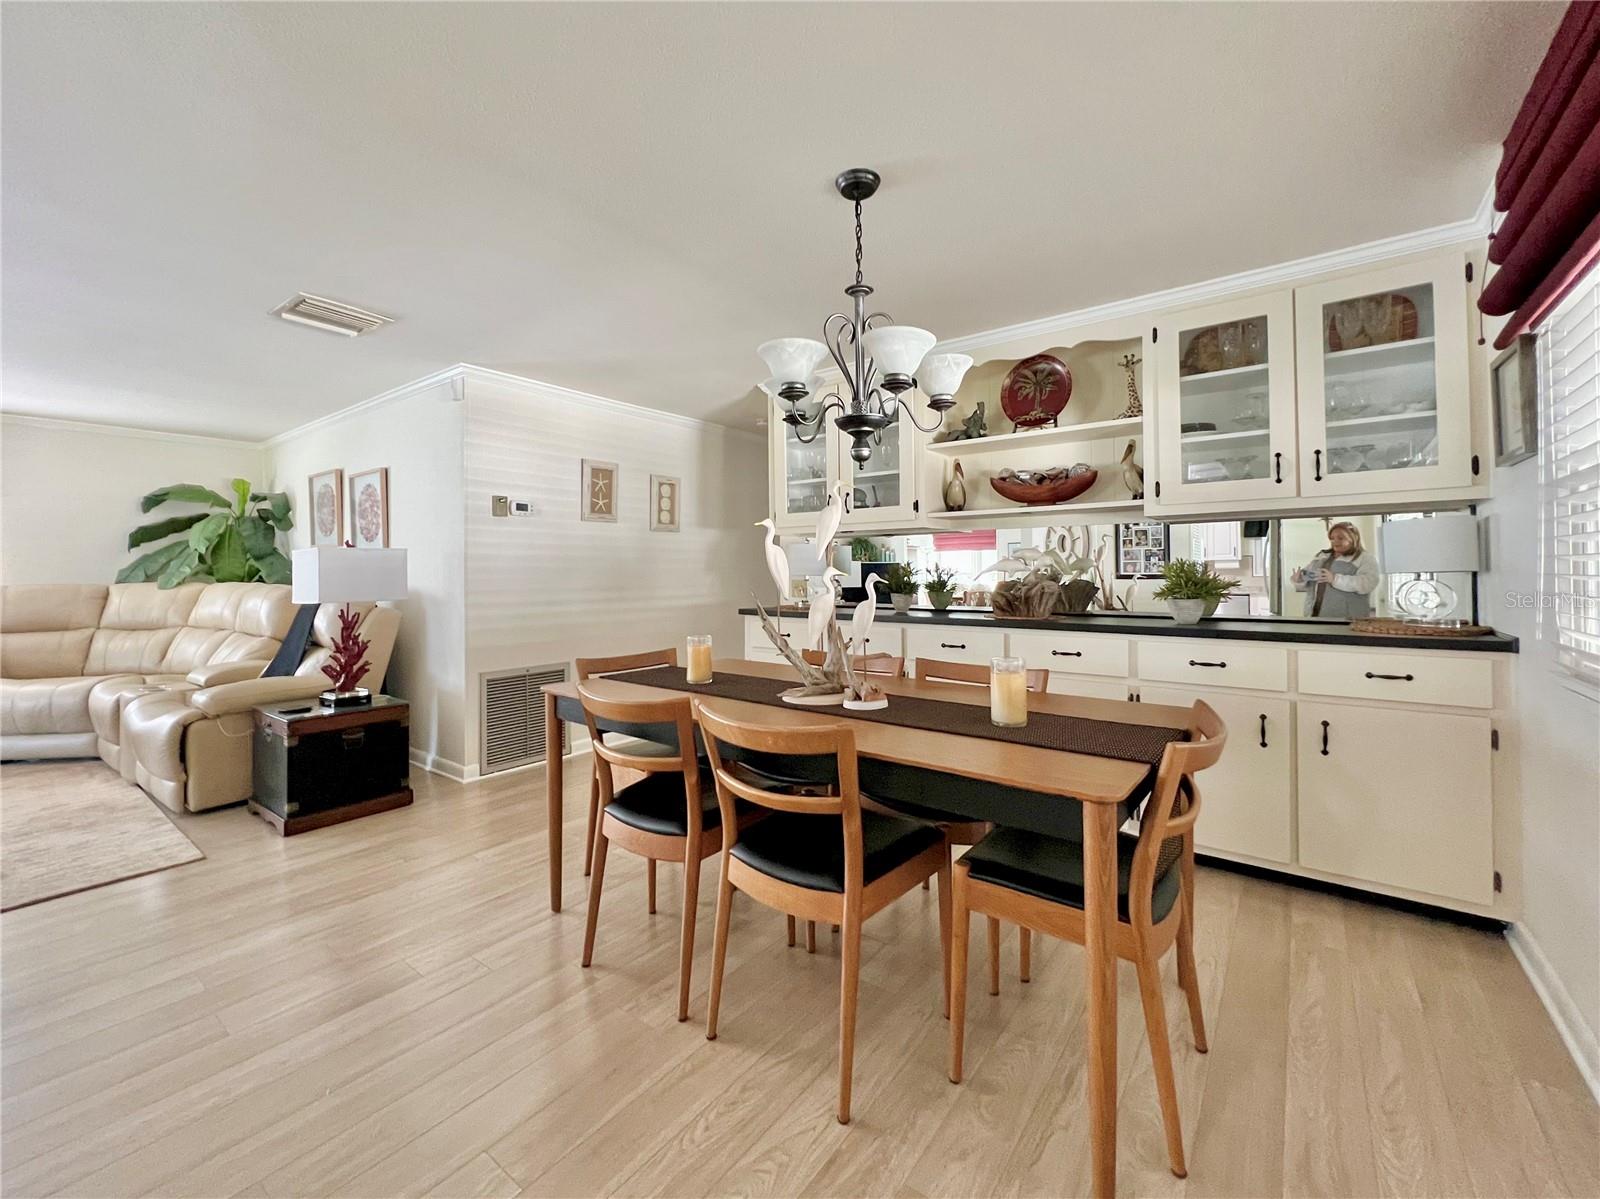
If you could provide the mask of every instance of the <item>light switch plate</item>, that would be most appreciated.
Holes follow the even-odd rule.
[[[491,516],[496,517],[504,517],[510,515],[509,498],[503,495],[491,495]]]

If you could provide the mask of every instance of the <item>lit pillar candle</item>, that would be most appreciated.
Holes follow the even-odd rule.
[[[992,724],[1003,727],[1019,727],[1027,724],[1027,701],[1025,669],[1022,658],[998,658],[991,659],[990,699]]]
[[[687,638],[687,682],[700,684],[712,682],[712,637],[708,635],[692,635]]]

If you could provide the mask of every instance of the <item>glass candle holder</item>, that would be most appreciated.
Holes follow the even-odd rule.
[[[1028,717],[1025,666],[1023,659],[1014,657],[996,657],[991,659],[990,695],[992,724],[1001,727],[1021,727],[1026,725]]]
[[[712,666],[712,637],[708,635],[690,635],[687,639],[687,682],[695,684],[711,683],[713,677]]]

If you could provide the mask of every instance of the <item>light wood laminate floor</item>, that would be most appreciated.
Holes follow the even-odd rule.
[[[1032,984],[1016,983],[1016,936],[1007,935],[1002,996],[989,998],[975,953],[964,1085],[946,1081],[947,1024],[939,1016],[936,906],[932,892],[915,892],[865,927],[853,1125],[835,1124],[838,941],[821,934],[816,956],[785,947],[783,919],[747,903],[735,908],[719,1042],[703,1038],[716,863],[705,865],[691,1022],[675,1022],[678,868],[662,866],[658,915],[646,916],[643,862],[613,853],[594,968],[579,969],[586,880],[570,868],[563,914],[547,909],[542,772],[463,786],[418,771],[416,806],[283,841],[241,809],[183,819],[207,860],[0,917],[3,982],[3,1191],[7,1196],[184,1195],[1069,1195],[1087,1188],[1080,949],[1053,942],[1035,948]],[[1199,969],[1213,1051],[1194,1053],[1169,960],[1164,966],[1191,1177],[1169,1175],[1133,971],[1121,968],[1119,1188],[1124,1195],[1600,1195],[1596,1110],[1538,1001],[1499,936],[1204,868],[1197,889]],[[567,861],[580,863],[587,758],[569,765]]]

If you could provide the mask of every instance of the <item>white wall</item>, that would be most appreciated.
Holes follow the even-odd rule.
[[[760,531],[751,526],[768,512],[765,437],[512,378],[474,375],[467,380],[466,461],[467,614],[467,762],[475,768],[479,760],[477,700],[481,673],[504,668],[569,663],[574,657],[626,653],[678,643],[690,632],[712,633],[719,653],[737,657],[742,650],[742,622],[736,610],[765,579]],[[620,465],[619,520],[614,524],[580,520],[580,462],[587,457]],[[646,496],[651,473],[682,479],[681,532],[650,532]],[[490,516],[490,497],[496,493],[533,501],[533,518]]]
[[[309,544],[309,528],[298,520],[307,503],[309,476],[335,467],[344,470],[347,485],[351,473],[381,466],[388,467],[391,545],[408,550],[409,598],[397,604],[403,617],[386,686],[412,704],[410,731],[414,758],[424,766],[459,775],[465,741],[462,684],[464,674],[462,404],[456,398],[458,383],[448,380],[392,395],[267,442],[272,486],[290,492],[298,522],[290,540],[295,548]]]
[[[190,506],[170,505],[147,515],[139,511],[139,498],[160,486],[182,482],[202,483],[228,495],[231,478],[245,477],[258,487],[265,482],[265,455],[259,444],[158,433],[89,424],[7,415],[0,417],[0,577],[7,583],[107,583],[136,555],[127,551],[127,534],[141,523],[196,510]]]

